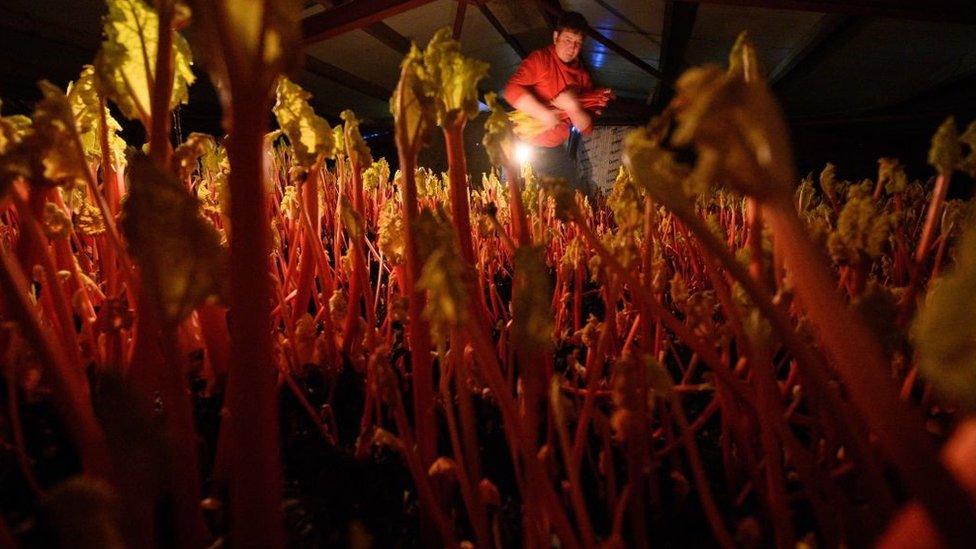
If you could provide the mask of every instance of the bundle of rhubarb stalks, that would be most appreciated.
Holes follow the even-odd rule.
[[[372,155],[350,111],[335,128],[311,110],[308,93],[286,78],[300,49],[297,2],[197,2],[192,10],[175,1],[108,0],[104,43],[96,58],[65,91],[44,81],[34,115],[0,117],[0,353],[2,365],[0,544],[102,547],[167,545],[259,547],[345,545],[644,547],[652,545],[793,546],[958,546],[976,539],[976,360],[970,304],[976,292],[976,237],[970,204],[946,198],[952,177],[976,172],[976,125],[960,134],[950,118],[933,137],[931,182],[910,181],[896,159],[882,159],[872,179],[842,181],[830,165],[816,178],[796,175],[786,126],[746,36],[736,43],[727,67],[705,66],[684,73],[671,106],[626,138],[623,168],[610,192],[592,200],[514,166],[512,122],[493,96],[483,139],[497,171],[469,175],[462,133],[478,113],[477,85],[488,66],[463,55],[447,29],[406,56],[392,101],[399,169]],[[226,137],[192,134],[184,143],[171,143],[171,110],[187,100],[193,50],[221,91]],[[417,165],[417,155],[435,131],[443,131],[450,169],[440,175]],[[112,111],[143,124],[148,143],[124,143]],[[194,26],[192,49],[178,31]]]

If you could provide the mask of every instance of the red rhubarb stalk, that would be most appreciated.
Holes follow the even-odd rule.
[[[229,429],[230,507],[233,518],[232,539],[235,546],[279,547],[283,545],[283,517],[281,507],[282,481],[278,439],[277,400],[270,320],[272,296],[268,272],[270,247],[265,188],[262,173],[263,143],[270,97],[253,97],[241,90],[233,103],[233,127],[227,142],[230,169],[229,181],[231,190],[230,283],[231,366],[225,400],[230,415],[225,420]]]

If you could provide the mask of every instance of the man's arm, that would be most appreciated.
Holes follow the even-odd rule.
[[[509,80],[503,93],[506,101],[516,109],[529,115],[541,123],[547,130],[559,124],[559,116],[546,105],[539,101],[531,91],[531,87],[538,83],[541,77],[540,59],[537,53],[533,51],[522,63]]]
[[[518,97],[511,105],[518,110],[526,113],[536,120],[543,126],[545,130],[549,130],[559,124],[560,120],[556,112],[536,99],[532,93],[527,93]]]

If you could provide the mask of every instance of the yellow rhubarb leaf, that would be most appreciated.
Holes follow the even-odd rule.
[[[30,118],[20,115],[0,117],[0,198],[4,195],[9,185],[18,178],[28,176],[30,171],[27,150],[23,143],[24,138],[30,133],[32,122]]]
[[[373,162],[371,166],[363,171],[363,181],[364,189],[371,190],[379,188],[381,184],[386,184],[390,178],[390,167],[386,159],[381,157],[380,159]]]
[[[478,91],[478,82],[487,76],[489,67],[488,63],[464,56],[461,52],[461,43],[452,38],[452,30],[446,27],[436,32],[424,52],[425,72],[431,83],[432,88],[436,93],[438,123],[442,125],[453,119],[459,110],[471,120],[479,113]]]
[[[21,115],[11,115],[13,116],[0,117],[0,154],[2,154],[15,144],[20,142],[25,134],[29,131],[32,123],[29,117]],[[0,101],[0,106],[2,106],[2,101]]]
[[[142,0],[106,0],[109,12],[104,18],[103,29],[105,39],[96,60],[95,69],[97,76],[96,82],[103,94],[117,104],[124,116],[130,119],[139,119],[148,129],[152,114],[151,98],[155,77],[155,64],[157,55],[159,18],[154,10]],[[191,68],[192,57],[188,42],[178,33],[173,30],[173,63],[174,83],[168,108],[172,109],[188,100],[188,89],[195,79]]]
[[[67,96],[75,119],[80,141],[86,156],[90,159],[100,160],[102,155],[101,140],[101,132],[102,118],[99,111],[102,103],[96,84],[95,68],[91,65],[85,65],[77,80],[68,86]],[[114,163],[120,163],[124,161],[124,152],[127,145],[118,133],[123,129],[111,115],[109,109],[104,107],[104,118],[107,129],[107,135],[109,147],[110,161]]]
[[[662,146],[662,136],[655,118],[649,126],[632,131],[625,138],[623,160],[633,180],[650,196],[673,211],[685,213],[692,208],[685,182],[689,179],[690,171],[688,167],[677,162],[673,153]]]
[[[179,173],[181,178],[187,178],[198,166],[200,159],[213,152],[217,146],[213,137],[207,134],[192,132],[183,143],[175,149],[172,158],[174,173]]]
[[[278,80],[276,95],[277,98],[273,110],[279,125],[291,144],[296,163],[306,169],[310,168],[321,154],[330,158],[335,156],[335,142],[332,129],[326,120],[316,114],[308,102],[312,94],[282,75]]]
[[[673,144],[680,147],[693,145],[697,154],[692,186],[696,189],[726,185],[743,194],[762,200],[776,198],[787,201],[791,195],[796,178],[787,124],[774,95],[756,68],[754,48],[743,35],[738,42],[734,53],[735,65],[724,71],[714,65],[694,68],[685,72],[676,83],[676,96],[671,105],[676,113],[677,126],[671,138]]]
[[[424,63],[423,53],[417,48],[416,44],[412,44],[411,49],[401,64],[401,74],[399,83],[391,99],[391,112],[394,116],[397,140],[400,147],[415,154],[429,142],[431,129],[436,123],[436,111],[433,91]]]
[[[46,81],[40,81],[39,86],[44,97],[37,105],[34,112],[32,129],[23,142],[28,147],[31,158],[31,181],[36,184],[60,185],[70,189],[86,183],[88,176],[88,167],[76,128],[74,116],[68,99],[58,87]]]
[[[522,246],[515,251],[514,261],[515,274],[512,303],[513,316],[512,335],[513,341],[517,349],[534,354],[552,348],[554,324],[551,306],[552,300],[552,286],[545,260],[545,246]]]
[[[405,229],[401,209],[398,203],[392,199],[385,202],[379,216],[379,246],[386,260],[393,265],[398,265],[402,263],[405,252]]]
[[[507,113],[497,100],[497,94],[493,92],[488,92],[485,97],[490,113],[485,123],[485,133],[482,142],[488,154],[492,164],[498,166],[506,166],[513,157],[515,141],[512,124]],[[521,111],[513,111],[517,113]]]
[[[933,137],[928,157],[929,164],[936,168],[940,175],[947,176],[953,172],[962,160],[962,149],[957,128],[954,117],[949,117],[942,123]]]
[[[976,296],[976,232],[970,230],[963,236],[956,253],[956,265],[951,271],[934,282],[914,322],[912,332],[918,359],[919,371],[938,393],[950,398],[952,402],[976,408],[976,340],[973,336],[973,319],[971,303]]]
[[[424,314],[430,323],[432,336],[440,344],[446,343],[452,329],[460,327],[469,320],[469,306],[466,285],[473,275],[470,266],[462,260],[452,227],[442,211],[435,213],[425,208],[420,213],[411,230],[415,233],[415,240],[418,244],[418,251],[423,267],[416,287],[427,292],[428,298],[425,307]]]
[[[347,155],[352,162],[361,166],[366,166],[371,165],[372,161],[371,151],[362,136],[359,127],[360,122],[352,111],[347,109],[341,112],[340,116],[344,122],[344,141]]]
[[[203,302],[220,294],[222,281],[226,279],[227,252],[220,244],[220,236],[209,221],[202,216],[200,202],[175,178],[159,169],[143,154],[137,153],[130,159],[129,180],[129,192],[122,208],[121,227],[127,242],[129,252],[140,267],[141,279],[163,321],[176,324]]]

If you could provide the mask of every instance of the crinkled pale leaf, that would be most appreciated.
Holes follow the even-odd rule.
[[[914,323],[912,333],[918,358],[919,371],[937,391],[954,402],[976,408],[976,318],[973,314],[972,304],[976,298],[976,232],[971,229],[963,237],[956,255],[956,266],[948,274],[934,282]]]
[[[758,57],[755,46],[751,41],[748,31],[742,31],[738,36],[730,52],[728,72],[741,78],[747,81],[752,80],[759,77],[759,66]]]
[[[41,81],[39,85],[44,97],[37,105],[34,112],[32,130],[25,139],[24,143],[29,149],[32,167],[31,180],[37,184],[63,185],[69,188],[86,183],[88,176],[88,168],[75,126],[75,121],[68,99],[58,87],[46,81]]]
[[[956,168],[962,159],[962,149],[954,117],[949,117],[940,126],[933,137],[928,156],[928,161],[942,176],[949,176]]]
[[[336,154],[345,154],[345,147],[344,130],[343,126],[337,126],[332,129],[332,137],[335,149]]]
[[[86,201],[80,207],[77,213],[75,228],[77,232],[85,236],[96,236],[105,233],[106,230],[103,216],[100,210],[92,204]]]
[[[422,270],[417,282],[418,288],[426,291],[428,297],[424,313],[431,325],[432,334],[437,341],[442,342],[446,341],[451,329],[462,325],[469,318],[467,310],[468,304],[465,282],[470,275],[467,264],[461,259],[453,231],[448,221],[442,215],[437,215],[425,208],[420,213],[412,228],[415,233],[414,239],[418,245],[418,253],[423,264]]]
[[[412,44],[411,49],[402,62],[400,80],[391,100],[391,112],[394,117],[398,141],[404,141],[400,145],[411,151],[417,151],[429,142],[430,132],[436,122],[436,111],[434,93],[424,65],[424,54],[417,48],[416,44]]]
[[[339,114],[344,123],[344,142],[346,149],[346,153],[352,162],[361,166],[365,166],[372,163],[371,151],[360,133],[359,122],[353,111],[346,109]]]
[[[379,216],[379,246],[387,261],[394,265],[398,265],[402,262],[405,251],[405,229],[401,210],[395,200],[386,200]]]
[[[45,234],[51,239],[65,238],[70,234],[72,227],[71,219],[65,211],[53,203],[47,201],[45,204],[42,223]]]
[[[229,173],[229,160],[227,156],[226,148],[217,143],[214,148],[205,153],[200,159],[202,171],[205,177],[213,177],[220,173]]]
[[[431,170],[427,168],[418,168],[415,172],[415,177],[419,196],[428,197],[435,197],[442,194],[447,189],[446,181]]]
[[[689,175],[688,167],[678,164],[671,152],[661,147],[659,137],[656,133],[646,128],[631,131],[625,138],[623,159],[631,176],[643,190],[660,203],[675,211],[687,211],[691,206],[684,184]]]
[[[907,176],[899,160],[894,158],[881,158],[879,161],[879,181],[885,181],[885,191],[891,194],[903,192],[908,184]]]
[[[836,166],[831,163],[827,163],[819,176],[819,180],[822,191],[826,194],[833,195],[839,190],[840,184],[836,175]]]
[[[546,192],[550,196],[554,199],[556,217],[564,221],[576,220],[580,219],[580,212],[576,202],[575,192],[565,180],[545,177],[540,182],[542,187]]]
[[[775,195],[782,199],[789,199],[795,179],[792,153],[786,123],[775,97],[758,71],[747,67],[752,47],[744,37],[739,47],[744,64],[741,70],[724,71],[714,66],[694,68],[684,73],[676,84],[677,95],[671,106],[676,108],[677,126],[671,140],[677,146],[694,145],[698,157],[692,177],[699,182],[697,186],[727,185],[744,194],[761,199]]]
[[[363,183],[364,189],[369,190],[375,189],[389,181],[390,175],[390,167],[386,159],[381,157],[379,160],[373,162],[371,166],[363,171]]]
[[[618,171],[618,175],[612,185],[610,194],[607,198],[607,204],[613,213],[619,232],[641,230],[643,223],[643,208],[644,202],[643,198],[625,166],[621,166]]]
[[[344,227],[352,239],[361,239],[364,235],[364,226],[362,217],[355,209],[352,204],[345,195],[341,195],[340,198],[338,212]]]
[[[87,192],[87,188],[83,186],[76,186],[72,188],[59,187],[58,190],[65,205],[70,212],[77,212],[88,199]]]
[[[29,117],[21,115],[11,115],[13,116],[0,117],[0,154],[4,154],[8,148],[21,141],[23,137],[29,130],[31,126],[31,121]],[[2,106],[2,101],[0,101],[0,106]]]
[[[226,251],[220,244],[220,237],[210,222],[202,217],[200,203],[173,177],[161,171],[144,155],[136,154],[130,159],[129,180],[129,192],[122,208],[121,228],[128,244],[129,252],[139,265],[142,281],[166,322],[177,323],[207,299],[219,295],[221,284],[226,274]]]
[[[199,159],[213,152],[216,147],[216,143],[213,137],[207,134],[192,132],[183,143],[178,146],[174,151],[172,157],[172,164],[176,172],[180,174],[181,178],[186,178],[196,169]]]
[[[506,166],[513,155],[514,143],[515,141],[511,122],[508,115],[499,103],[495,92],[490,92],[485,95],[485,99],[490,109],[490,113],[485,123],[485,133],[482,142],[488,154],[492,164],[496,166]]]
[[[291,220],[296,219],[301,210],[301,201],[295,185],[286,185],[284,189],[282,198],[280,202],[280,208],[285,218]]]
[[[105,39],[96,60],[97,83],[103,93],[118,105],[124,116],[130,119],[139,119],[147,128],[153,114],[151,102],[158,42],[159,19],[155,11],[142,0],[106,0],[108,12],[104,19],[103,30]],[[174,79],[172,93],[168,107],[172,109],[188,100],[188,88],[195,79],[191,69],[192,57],[189,46],[185,39],[173,31],[173,67]]]
[[[424,52],[424,60],[427,74],[436,93],[438,123],[444,125],[456,111],[461,111],[471,120],[479,113],[478,97],[478,82],[487,76],[489,65],[482,61],[466,57],[461,52],[461,43],[452,38],[451,28],[444,27],[435,33]]]
[[[80,140],[86,155],[93,159],[100,159],[102,155],[101,140],[101,131],[102,117],[99,112],[102,104],[96,84],[95,69],[90,65],[85,65],[77,80],[69,85],[67,95],[76,123]],[[118,133],[122,128],[112,116],[106,106],[103,110],[106,125],[109,150],[111,161],[116,163],[124,161],[125,142]]]
[[[893,225],[892,217],[879,212],[871,196],[851,198],[845,205],[837,221],[837,228],[829,237],[828,248],[835,261],[843,265],[855,264],[863,258],[878,258],[883,251]]]
[[[515,273],[514,277],[512,305],[514,319],[512,329],[513,341],[517,348],[528,353],[537,353],[549,349],[553,343],[553,316],[551,308],[552,296],[552,287],[545,259],[545,246],[521,246],[515,251],[514,262]]]
[[[22,141],[29,135],[32,122],[29,117],[18,115],[6,117],[0,117],[0,198],[4,195],[9,185],[19,177],[28,177],[30,173],[30,166],[29,151]]]
[[[335,144],[331,127],[325,119],[317,116],[308,102],[312,95],[283,75],[278,80],[275,103],[273,110],[279,125],[291,144],[296,162],[308,170],[321,155],[332,158],[335,153]]]

